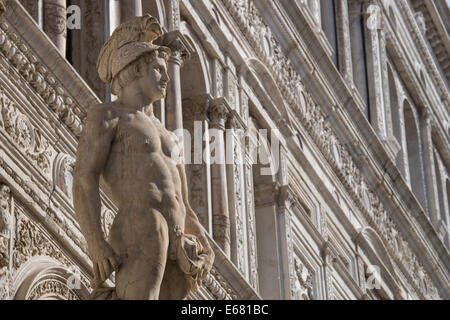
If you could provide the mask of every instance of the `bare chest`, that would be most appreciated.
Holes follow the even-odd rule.
[[[119,122],[118,125],[114,141],[113,150],[125,154],[143,154],[160,153],[169,157],[171,156],[171,152],[176,145],[176,143],[171,137],[171,135],[156,118],[149,117],[141,112],[135,114],[123,116]]]

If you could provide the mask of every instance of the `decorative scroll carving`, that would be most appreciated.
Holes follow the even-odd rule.
[[[60,281],[53,279],[46,279],[39,282],[32,288],[30,292],[26,298],[26,300],[39,300],[51,298],[61,300],[81,300],[75,291],[71,289],[64,283]]]
[[[15,269],[17,269],[30,258],[35,256],[42,255],[48,256],[53,258],[68,266],[72,265],[55,246],[50,240],[34,223],[22,214],[16,214],[16,234],[14,240],[14,244],[13,265]]]
[[[220,300],[234,300],[238,299],[238,295],[229,286],[220,275],[213,267],[203,282],[203,284],[211,293],[215,299]]]
[[[0,110],[2,121],[0,125],[4,129],[17,145],[43,172],[47,174],[50,172],[51,162],[54,152],[47,139],[42,136],[41,130],[40,130],[32,125],[27,116],[20,112],[13,102],[0,90]]]
[[[376,231],[381,235],[390,253],[404,268],[405,274],[414,285],[416,290],[424,297],[429,296],[439,298],[437,290],[430,278],[418,261],[416,256],[398,231],[392,219],[384,209],[379,198],[373,190],[366,190],[373,200],[371,212],[366,210],[364,200],[365,196],[361,191],[361,184],[369,185],[363,178],[350,153],[339,140],[333,131],[332,126],[327,117],[321,110],[320,106],[315,102],[311,94],[305,91],[299,75],[290,61],[284,54],[281,46],[271,33],[251,0],[222,0],[238,24],[256,53],[272,71],[272,74],[279,84],[281,91],[301,122],[305,125],[312,138],[334,169],[361,211],[362,211]],[[261,34],[265,34],[270,41],[270,45],[273,49],[273,56],[266,56],[260,44],[262,43]],[[426,292],[421,289],[418,273],[418,269],[423,272],[425,281],[429,285]],[[336,160],[332,151],[335,147],[339,151],[340,165]],[[398,246],[389,246],[395,237],[397,243],[403,243],[401,252]],[[303,93],[306,103],[306,110],[299,105]],[[335,141],[335,146],[331,146],[331,141]],[[404,257],[414,257],[412,260]]]
[[[248,226],[247,224],[248,232],[248,239],[249,261],[249,273],[250,283],[254,288],[258,289],[258,274],[257,269],[258,265],[257,260],[256,237],[255,207],[254,200],[253,178],[252,165],[248,163],[246,163],[244,168],[245,174],[246,207]]]
[[[294,257],[295,267],[295,285],[294,283],[295,289],[295,293],[292,297],[296,300],[313,300],[313,286],[312,282],[313,274],[300,260],[298,257]]]
[[[80,106],[78,106],[65,90],[61,86],[50,72],[39,61],[39,60],[14,32],[9,31],[9,26],[5,23],[0,23],[0,51],[10,62],[38,94],[58,116],[59,119],[72,131],[75,136],[79,136],[82,130],[82,123],[81,119],[85,114]]]
[[[9,249],[10,239],[11,225],[10,194],[10,190],[8,186],[0,183],[0,300],[6,299],[9,294],[9,286],[10,282],[9,271],[10,250]]]

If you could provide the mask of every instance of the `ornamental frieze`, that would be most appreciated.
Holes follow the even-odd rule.
[[[57,116],[71,131],[75,136],[79,136],[82,130],[82,119],[86,115],[83,110],[59,83],[55,77],[32,51],[11,29],[7,23],[3,22],[0,25],[0,53],[5,56],[23,78],[37,93]]]

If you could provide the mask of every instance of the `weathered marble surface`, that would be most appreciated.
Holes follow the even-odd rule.
[[[153,114],[153,103],[164,97],[169,79],[166,66],[171,50],[151,43],[163,33],[154,17],[147,15],[133,20],[118,27],[101,51],[97,65],[102,80],[112,83],[112,92],[119,97],[115,102],[93,106],[88,113],[86,123],[79,142],[74,174],[73,192],[76,215],[86,239],[94,266],[93,299],[184,299],[192,289],[196,291],[213,265],[214,254],[199,222],[188,201],[188,193],[184,165],[179,158],[172,158],[172,150],[178,147],[177,137],[166,129]],[[99,179],[102,175],[111,192],[111,197],[119,209],[111,228],[108,241],[104,239],[100,216]],[[115,289],[101,286],[115,270]]]

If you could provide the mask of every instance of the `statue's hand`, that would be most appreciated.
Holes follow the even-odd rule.
[[[91,257],[93,261],[94,278],[91,285],[94,289],[97,288],[107,280],[113,271],[118,271],[121,263],[120,258],[114,251],[110,245],[104,240],[98,243],[92,247],[91,253]]]

